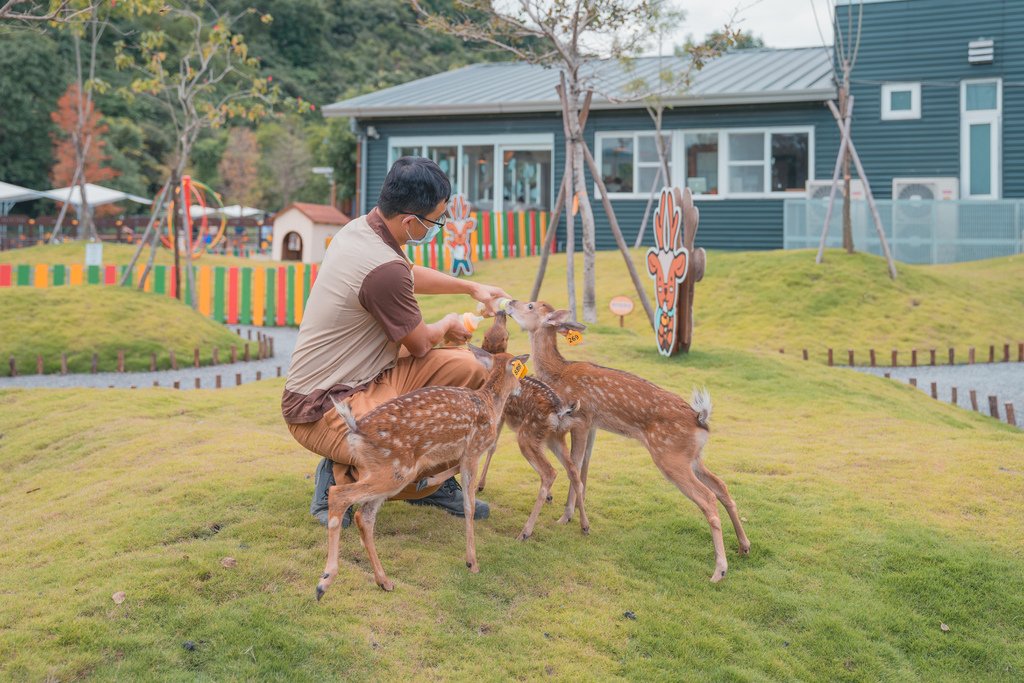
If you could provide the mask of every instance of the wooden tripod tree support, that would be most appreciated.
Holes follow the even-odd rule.
[[[866,197],[885,258],[887,262],[890,279],[896,279],[897,273],[885,236],[881,218],[871,190],[869,181],[864,171],[862,164],[851,137],[851,121],[854,98],[851,94],[848,99],[846,118],[841,115],[834,102],[830,100],[827,104],[836,121],[841,133],[841,142],[833,175],[828,208],[816,259],[817,264],[823,263],[825,245],[837,189],[839,175],[845,154],[848,153],[854,162],[858,175],[863,183]]]
[[[572,229],[573,184],[572,145],[579,145],[601,197],[613,235],[626,263],[631,279],[653,329],[655,325],[654,314],[649,299],[630,256],[598,167],[582,135],[574,141],[569,133],[568,123],[564,123],[566,137],[566,168],[548,227],[548,233],[542,248],[541,260],[531,293],[531,300],[537,300],[545,274],[548,258],[556,236],[558,223],[564,202],[567,215],[567,242],[566,255],[569,260],[567,274],[570,284],[571,310],[575,311],[573,254],[574,250],[574,235]],[[592,91],[588,91],[579,118],[581,134],[585,127],[592,99]],[[568,116],[568,101],[565,95],[564,86],[556,87],[562,102],[564,122]],[[580,203],[589,202],[584,197]]]

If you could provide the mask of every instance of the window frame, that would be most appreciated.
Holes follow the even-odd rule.
[[[965,79],[960,81],[960,167],[961,199],[1000,199],[1002,190],[1002,145],[1003,141],[1002,120],[1003,98],[1003,81],[1001,77]],[[986,194],[970,194],[970,126],[976,124],[989,124],[992,133],[990,141],[990,162],[991,192]],[[996,86],[996,108],[987,110],[967,110],[967,86],[994,82]]]
[[[427,147],[457,147],[457,166],[455,175],[451,177],[453,188],[453,194],[462,191],[462,163],[464,146],[492,146],[494,151],[493,185],[495,192],[493,212],[505,212],[503,186],[504,163],[500,161],[503,150],[508,149],[516,150],[527,149],[538,151],[550,151],[552,160],[552,169],[549,192],[552,203],[556,195],[554,178],[555,170],[554,134],[550,133],[539,133],[535,134],[519,134],[497,135],[492,134],[472,135],[389,136],[387,140],[388,169],[397,160],[394,149],[405,147],[419,147],[421,155],[426,156]],[[554,210],[553,205],[548,211]]]
[[[918,120],[922,118],[921,93],[921,82],[894,82],[881,84],[881,120],[886,121],[911,120]],[[909,110],[892,110],[891,105],[891,96],[893,92],[902,92],[907,90],[911,95],[911,106]]]
[[[672,154],[670,169],[673,179],[686,178],[685,135],[710,134],[718,136],[718,194],[692,194],[695,199],[715,201],[730,199],[772,199],[801,198],[806,196],[806,190],[771,191],[772,170],[771,165],[771,138],[773,134],[806,134],[808,138],[808,181],[815,181],[815,125],[799,125],[795,126],[777,126],[663,129],[662,134],[671,136]],[[763,135],[764,153],[763,160],[738,162],[733,165],[763,166],[764,171],[762,191],[756,192],[732,192],[729,186],[729,135],[733,133],[758,133]],[[593,146],[596,164],[600,169],[602,161],[602,140],[607,137],[634,137],[634,192],[609,192],[609,200],[645,200],[649,197],[646,191],[636,191],[639,153],[636,135],[655,135],[655,130],[604,130],[595,132]],[[600,199],[600,194],[595,181],[593,189],[594,196]]]

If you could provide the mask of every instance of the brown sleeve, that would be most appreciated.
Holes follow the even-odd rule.
[[[384,329],[387,336],[392,342],[398,342],[410,333],[423,319],[414,295],[412,275],[409,266],[399,261],[393,261],[381,265],[372,270],[364,279],[359,292],[359,302],[378,322]]]

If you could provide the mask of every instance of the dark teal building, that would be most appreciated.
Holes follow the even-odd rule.
[[[969,200],[1024,198],[1024,169],[1018,161],[1024,148],[1024,127],[1014,117],[1024,93],[1024,42],[1012,39],[1024,30],[1024,3],[1005,0],[864,0],[860,48],[851,86],[855,99],[854,138],[876,199],[948,200],[960,208]],[[791,238],[789,226],[801,223],[810,237],[819,208],[805,199],[827,192],[839,146],[839,131],[825,103],[837,96],[832,48],[736,50],[706,64],[684,95],[669,100],[662,127],[668,141],[673,184],[690,188],[701,211],[700,243],[707,248],[756,249],[809,246]],[[402,154],[430,156],[448,172],[456,189],[481,210],[551,209],[562,172],[565,146],[557,94],[558,71],[521,63],[485,63],[461,68],[324,107],[326,117],[349,116],[360,139],[357,209],[371,208],[390,163]],[[602,173],[627,242],[632,243],[641,224],[658,168],[653,121],[640,104],[618,101],[627,83],[639,75],[651,81],[673,58],[638,59],[633,73],[614,62],[595,63],[590,74],[596,91],[585,134]],[[598,249],[615,247],[603,209],[595,199]],[[837,25],[845,29],[847,13],[861,10],[840,0]],[[886,206],[884,220],[892,223],[895,209]],[[648,227],[645,244],[654,240]]]

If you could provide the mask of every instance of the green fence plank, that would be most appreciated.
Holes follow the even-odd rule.
[[[153,275],[153,291],[158,294],[167,295],[167,282],[166,267],[161,265],[154,266]]]
[[[87,284],[94,285],[101,284],[101,277],[102,275],[100,266],[92,265],[87,266]]]
[[[269,267],[265,269],[266,275],[265,309],[264,326],[276,326],[276,312],[277,308],[276,293],[276,285],[277,273],[276,268]]]
[[[16,284],[19,286],[32,286],[32,269],[30,264],[19,264],[16,268]]]
[[[55,286],[62,286],[67,284],[67,278],[66,280],[67,273],[66,266],[59,264],[52,266],[52,284]]]
[[[213,295],[214,299],[213,314],[214,320],[224,323],[226,319],[225,313],[226,291],[225,285],[226,275],[226,268],[222,266],[216,266],[214,269],[214,290]]]
[[[243,267],[240,274],[241,300],[239,314],[239,322],[242,324],[251,324],[252,320],[252,267]]]
[[[286,299],[286,324],[289,326],[295,326],[295,267],[291,265],[287,267],[287,275],[286,280],[287,286],[286,290],[287,294]]]

